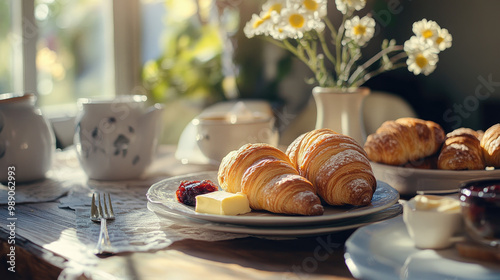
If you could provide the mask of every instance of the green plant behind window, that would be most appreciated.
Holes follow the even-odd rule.
[[[191,99],[205,99],[210,103],[224,99],[222,66],[221,59],[223,50],[219,24],[213,21],[203,19],[200,6],[193,5],[194,1],[187,1],[183,4],[166,1],[167,11],[165,18],[165,29],[162,44],[163,51],[161,56],[155,60],[147,62],[144,66],[142,74],[144,84],[155,102],[165,102],[182,96]],[[196,8],[189,14],[189,8]],[[183,16],[179,16],[181,8]]]

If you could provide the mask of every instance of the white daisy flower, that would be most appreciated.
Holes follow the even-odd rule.
[[[297,5],[302,9],[304,9],[306,13],[310,13],[311,14],[315,17],[320,18],[325,17],[327,14],[327,0],[289,0],[288,3],[290,5]]]
[[[274,27],[272,22],[271,15],[273,12],[280,13],[286,4],[286,0],[270,0],[263,4],[261,13],[258,15],[254,14],[249,22],[248,21],[243,30],[247,38],[251,38],[255,36],[262,35],[269,35]]]
[[[437,36],[435,40],[434,41],[436,47],[441,51],[451,47],[452,43],[452,36],[447,29],[443,28],[439,29],[441,30],[438,30]]]
[[[366,0],[335,0],[336,6],[339,11],[343,14],[347,14],[349,12],[353,12],[354,10],[358,11],[365,7],[366,3]]]
[[[282,33],[286,34],[287,37],[297,39],[303,37],[303,33],[307,31],[307,24],[308,16],[302,11],[294,9],[289,7],[284,9],[283,9],[281,14],[273,13],[273,21],[277,30]]]
[[[270,0],[263,4],[262,9],[263,13],[268,16],[270,17],[271,12],[276,11],[277,13],[281,13],[281,10],[285,8],[287,3],[286,4],[286,0]]]
[[[426,39],[434,40],[437,36],[440,28],[438,24],[434,21],[429,21],[426,19],[421,19],[423,20],[414,23],[412,27],[412,29],[415,34],[415,35],[420,36]]]
[[[437,54],[429,51],[425,51],[415,55],[410,55],[407,60],[408,70],[416,75],[418,75],[422,73],[426,76],[430,74],[436,69],[437,63],[439,59]]]
[[[437,65],[439,58],[437,54],[438,50],[434,46],[429,43],[429,41],[422,37],[412,36],[409,40],[405,42],[404,47],[405,52],[409,55],[407,60],[408,70],[412,72],[417,75],[422,73],[427,76],[434,71]]]
[[[273,38],[280,41],[284,40],[288,38],[293,38],[295,35],[295,33],[291,32],[287,29],[285,29],[275,26],[276,27],[272,29],[269,35]]]
[[[373,36],[375,31],[375,20],[369,16],[365,16],[360,19],[359,16],[355,16],[351,19],[345,21],[345,36],[351,39],[355,42],[360,46],[364,46]]]
[[[262,18],[255,14],[253,14],[251,20],[247,22],[243,30],[246,37],[251,38],[255,36],[268,34],[268,29],[266,25],[266,20],[262,19]],[[271,24],[271,19],[267,20],[267,26],[270,22]]]
[[[298,39],[302,38],[305,32],[313,30],[320,32],[324,29],[325,25],[319,18],[316,18],[305,12],[304,9],[297,9],[297,7],[290,7],[290,6],[282,10],[281,14],[274,12],[272,14],[272,19],[274,24],[274,29],[271,33],[271,36],[276,39],[283,39],[283,37],[288,38]]]
[[[405,41],[404,46],[404,51],[409,54],[412,54],[420,52],[423,50],[428,50],[435,53],[439,53],[439,51],[432,43],[432,41],[430,41],[422,37],[416,36],[412,36],[409,40]]]

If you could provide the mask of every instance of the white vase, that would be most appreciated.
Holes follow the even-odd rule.
[[[353,138],[362,146],[366,139],[366,133],[364,127],[362,112],[363,104],[364,99],[370,94],[370,90],[364,87],[342,90],[343,89],[324,87],[315,87],[312,91],[314,99],[316,103],[317,111],[316,129],[324,128],[328,128]]]

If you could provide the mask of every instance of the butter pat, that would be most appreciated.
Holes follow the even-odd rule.
[[[414,197],[415,203],[415,210],[431,211],[444,212],[459,212],[461,209],[460,203],[458,200],[448,197],[437,196],[429,195],[418,195]]]
[[[223,191],[217,191],[195,196],[196,204],[195,211],[201,213],[221,215],[236,215],[243,214],[247,213],[251,211],[248,199],[246,195],[242,193],[231,193]]]

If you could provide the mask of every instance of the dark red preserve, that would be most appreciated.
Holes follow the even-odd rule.
[[[467,233],[474,239],[485,243],[494,244],[498,244],[500,241],[500,180],[489,180],[485,181],[479,181],[467,183],[462,187],[460,199],[462,204],[462,209]]]
[[[204,180],[202,181],[182,181],[176,192],[176,196],[178,201],[184,204],[191,206],[195,206],[196,201],[195,198],[198,195],[216,191],[219,189],[212,181],[208,180]]]

